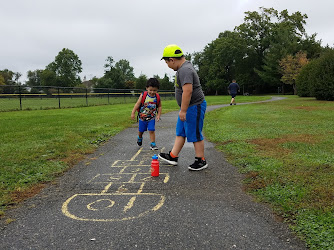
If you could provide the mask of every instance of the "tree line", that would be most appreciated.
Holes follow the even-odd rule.
[[[39,69],[27,72],[27,80],[24,85],[31,87],[45,86],[66,87],[77,87],[81,88],[94,87],[95,92],[102,92],[102,89],[145,89],[147,80],[147,76],[142,73],[137,79],[134,74],[134,68],[130,66],[129,61],[122,59],[117,62],[114,61],[113,57],[108,56],[104,65],[104,75],[100,78],[94,77],[88,80],[84,79],[82,81],[79,75],[82,71],[82,63],[78,56],[72,50],[65,48],[59,52],[54,61],[47,65],[44,70]],[[0,85],[20,85],[19,79],[21,74],[6,69],[4,70],[0,70]],[[162,79],[157,75],[153,76],[159,79],[161,90],[173,90],[173,85],[166,73]],[[16,92],[10,87],[4,87],[1,89],[5,92]],[[36,88],[31,90],[32,92],[40,90]]]
[[[261,7],[258,11],[251,11],[245,12],[244,22],[230,31],[225,31],[219,34],[217,38],[205,46],[202,51],[186,55],[186,58],[192,62],[196,68],[200,77],[203,88],[206,94],[227,94],[227,87],[231,80],[236,78],[243,91],[252,94],[275,93],[292,93],[304,96],[315,96],[319,91],[311,86],[322,86],[318,81],[320,71],[311,70],[321,58],[331,58],[333,48],[321,46],[321,40],[316,40],[316,34],[308,35],[305,30],[307,15],[297,12],[290,14],[286,9],[280,12],[272,8]],[[81,86],[82,82],[78,75],[82,70],[81,61],[73,51],[64,48],[56,57],[54,62],[50,63],[44,70],[28,71],[26,84],[32,86],[50,85],[55,86]],[[133,88],[144,89],[147,77],[141,74],[137,79],[134,75],[133,70],[128,60],[123,59],[117,62],[109,55],[104,66],[105,72],[101,78],[94,77],[90,80],[95,88],[131,89]],[[21,74],[5,70],[0,72],[0,84],[17,84]],[[156,76],[161,82],[161,89],[173,89],[173,83],[166,74],[163,78]],[[306,79],[304,71],[313,72],[313,81],[308,83],[309,87],[305,87],[302,79]],[[328,67],[320,73],[328,76],[333,72],[333,68]],[[334,84],[331,77],[326,77],[330,80],[325,84],[332,89]],[[323,98],[321,94],[316,98]]]
[[[295,59],[294,63],[301,63],[298,67],[302,68],[306,63],[322,56],[327,51],[332,49],[328,47],[321,47],[321,41],[316,41],[316,34],[307,35],[304,27],[306,23],[307,15],[297,12],[290,14],[285,10],[279,12],[272,8],[260,8],[260,12],[254,11],[245,13],[244,23],[235,27],[233,31],[225,31],[219,34],[218,38],[207,45],[202,52],[192,54],[192,61],[197,67],[199,75],[207,93],[225,94],[228,85],[232,79],[236,79],[248,93],[277,93],[278,89],[281,93],[290,92],[297,93],[296,82],[296,74],[293,79],[289,78],[290,73],[288,64],[292,63],[291,59]]]

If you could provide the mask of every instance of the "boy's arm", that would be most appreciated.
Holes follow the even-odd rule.
[[[134,107],[131,114],[131,119],[134,120],[135,120],[135,113],[141,105],[142,95],[143,94],[141,94],[138,99],[135,105],[134,106]]]
[[[162,110],[161,99],[158,107],[157,120],[158,122],[160,119],[160,118]]]
[[[188,109],[192,94],[193,90],[193,87],[191,83],[187,83],[182,86],[183,94],[182,92],[182,96],[181,109],[179,113],[179,116],[181,121],[185,121],[186,119],[186,115],[187,109]]]

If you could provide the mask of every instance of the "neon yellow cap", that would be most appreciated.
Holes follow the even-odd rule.
[[[166,46],[164,49],[163,53],[163,57],[160,59],[174,57],[179,57],[183,56],[183,53],[180,47],[174,44],[173,44]]]

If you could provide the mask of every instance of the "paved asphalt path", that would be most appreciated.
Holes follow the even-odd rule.
[[[222,153],[218,152],[212,143],[205,141],[206,157],[210,168],[202,171],[189,171],[187,167],[194,161],[194,152],[192,144],[186,143],[181,153],[178,166],[168,166],[160,162],[160,177],[150,177],[150,161],[154,153],[169,151],[173,145],[175,134],[175,123],[179,112],[172,112],[162,116],[162,121],[157,124],[157,144],[161,150],[154,152],[149,150],[149,135],[145,133],[142,150],[136,145],[137,125],[127,129],[112,138],[95,152],[70,170],[55,183],[45,188],[39,194],[23,203],[20,207],[7,212],[7,216],[16,220],[7,225],[1,224],[0,249],[209,249],[306,249],[303,243],[294,237],[285,224],[279,223],[266,205],[255,203],[252,198],[242,191],[242,175],[238,173],[236,168],[226,162]],[[208,106],[208,111],[221,107],[232,108],[228,105]]]

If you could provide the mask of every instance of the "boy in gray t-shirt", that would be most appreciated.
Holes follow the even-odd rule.
[[[180,47],[176,45],[169,45],[164,49],[163,58],[168,66],[168,67],[176,71],[175,84],[175,97],[177,102],[180,107],[180,110],[176,127],[176,137],[174,145],[172,149],[169,153],[160,153],[159,158],[173,165],[178,165],[178,156],[182,149],[186,139],[189,142],[193,142],[195,153],[195,162],[187,168],[190,170],[201,170],[207,168],[208,165],[204,156],[204,144],[202,132],[206,107],[206,102],[197,73],[192,64],[186,60]]]

